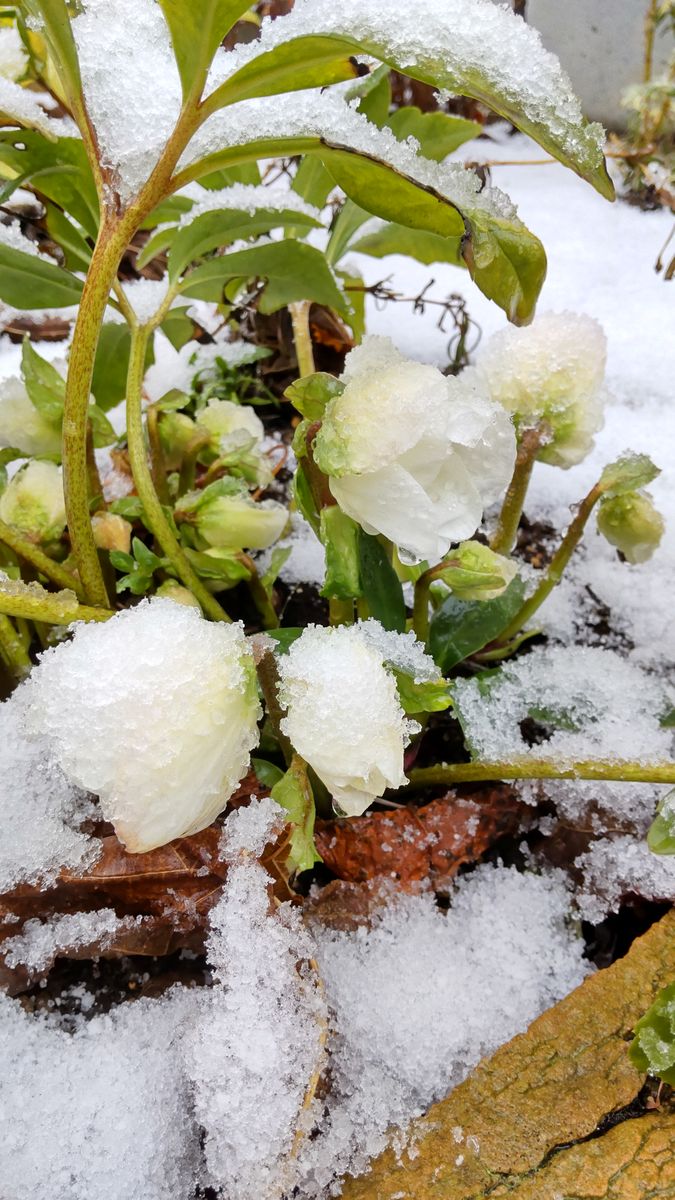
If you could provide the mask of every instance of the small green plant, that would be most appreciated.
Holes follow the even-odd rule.
[[[654,1002],[635,1027],[634,1037],[630,1047],[630,1058],[638,1070],[661,1079],[665,1083],[675,1086],[675,982],[660,990]]]

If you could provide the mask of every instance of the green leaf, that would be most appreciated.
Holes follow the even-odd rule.
[[[292,189],[310,204],[320,209],[325,205],[329,194],[334,188],[334,180],[321,161],[316,155],[309,154],[302,158],[292,184]]]
[[[171,195],[162,199],[159,203],[141,223],[139,229],[153,231],[159,225],[166,223],[177,223],[183,215],[191,211],[195,202],[186,195]]]
[[[271,552],[269,563],[265,571],[258,577],[261,585],[271,599],[272,590],[282,568],[290,556],[292,549],[291,545],[286,547],[277,547]]]
[[[300,462],[295,473],[293,488],[294,499],[301,513],[310,525],[318,537],[320,529],[320,520],[307,475],[302,462]]]
[[[130,332],[127,324],[109,323],[101,327],[96,353],[91,390],[101,411],[106,412],[117,405],[126,396],[126,384],[130,347]],[[152,352],[150,347],[146,359],[146,368],[151,360]]]
[[[301,635],[303,631],[302,628],[290,627],[267,630],[265,636],[273,638],[277,645],[278,653],[283,654],[287,653],[290,647]]]
[[[392,101],[391,77],[389,67],[383,64],[355,84],[349,91],[347,98],[348,102],[358,95],[361,99],[357,109],[374,124],[381,127],[386,123]]]
[[[348,249],[356,232],[367,222],[372,219],[372,214],[348,199],[344,203],[335,220],[326,250],[326,257],[331,264],[338,263]]]
[[[0,298],[11,306],[21,310],[70,306],[79,303],[83,286],[81,281],[67,271],[39,256],[26,253],[4,244],[0,244]]]
[[[322,509],[320,516],[320,539],[325,548],[326,556],[326,574],[324,583],[319,595],[342,600],[358,599],[363,593],[360,570],[360,527],[335,504]]]
[[[250,571],[238,558],[235,554],[221,548],[208,551],[198,551],[186,546],[185,553],[190,562],[201,578],[209,580],[218,581],[231,587],[242,581],[250,579]]]
[[[162,322],[160,327],[171,343],[175,350],[179,350],[190,341],[195,331],[194,323],[188,314],[188,308],[171,308]]]
[[[40,414],[49,422],[59,424],[62,420],[65,395],[65,380],[51,363],[42,358],[34,348],[28,337],[25,337],[22,348],[21,373],[30,401]]]
[[[1,130],[0,135],[0,174],[28,181],[38,195],[51,201],[75,219],[89,237],[96,239],[99,223],[99,207],[95,183],[83,143],[79,138],[63,137],[52,143],[38,133],[25,130]]]
[[[143,520],[143,508],[141,500],[138,496],[130,495],[118,499],[112,502],[108,510],[119,515],[130,521]]]
[[[0,449],[0,492],[4,491],[8,481],[8,477],[6,468],[11,462],[25,458],[25,452],[13,447]]]
[[[650,827],[647,836],[647,844],[653,853],[661,855],[670,855],[675,854],[675,789],[671,789],[660,801],[657,810],[657,814]]]
[[[660,726],[667,728],[671,728],[675,727],[675,707],[671,707],[660,719]]]
[[[89,405],[88,412],[88,418],[91,423],[94,447],[101,448],[110,445],[117,440],[117,434],[105,414],[97,404],[94,403]]]
[[[262,786],[272,789],[276,783],[284,777],[284,772],[276,765],[266,760],[255,757],[251,757],[251,764],[258,780]]]
[[[444,237],[431,232],[413,229],[394,222],[383,223],[380,228],[357,239],[348,247],[353,251],[363,253],[375,258],[382,258],[392,254],[406,255],[425,265],[441,262],[461,267],[466,267],[462,254],[462,237]]]
[[[605,467],[600,478],[600,486],[605,496],[610,497],[621,496],[645,487],[661,473],[648,455],[629,453],[623,455],[613,463]]]
[[[271,796],[287,813],[293,828],[287,865],[294,871],[310,870],[316,862],[322,861],[314,843],[315,807],[313,792],[307,776],[307,770],[304,761],[295,754],[284,776],[273,785]]]
[[[483,127],[479,123],[456,116],[439,112],[425,112],[414,106],[405,106],[396,110],[384,123],[390,128],[398,140],[402,141],[411,136],[419,142],[421,155],[439,163],[466,142],[481,135]]]
[[[150,237],[136,257],[135,267],[140,271],[157,256],[169,249],[176,237],[178,232],[177,226],[160,228],[154,233]]]
[[[159,0],[169,29],[181,80],[184,98],[194,93],[197,99],[201,96],[210,64],[219,45],[235,23],[250,7],[250,0],[198,0]]]
[[[320,227],[320,220],[290,208],[281,210],[273,207],[266,209],[262,206],[252,213],[241,210],[227,209],[212,210],[199,215],[188,225],[179,230],[172,242],[168,258],[169,277],[172,282],[179,277],[188,265],[216,248],[223,247],[243,238],[252,238],[289,224],[299,228]]]
[[[453,699],[450,686],[446,680],[416,682],[410,675],[399,670],[393,669],[401,704],[406,714],[443,711],[452,705]]]
[[[31,18],[33,24],[45,38],[51,59],[71,108],[79,108],[81,104],[81,84],[78,58],[66,0],[21,0],[21,8],[26,15]]]
[[[367,602],[371,616],[380,622],[385,629],[401,632],[405,632],[406,622],[406,612],[401,582],[390,562],[386,550],[378,539],[360,530],[359,543],[360,576],[363,596]]]
[[[274,312],[294,301],[309,300],[322,304],[339,312],[345,312],[344,298],[338,288],[322,253],[313,247],[290,238],[217,257],[198,267],[187,276],[180,290],[184,295],[218,302],[222,301],[225,283],[234,279],[245,281],[257,278],[267,279],[267,285],[259,303],[260,311],[266,314]]]
[[[675,983],[672,983],[659,991],[653,1004],[635,1026],[634,1037],[629,1049],[629,1055],[632,1062],[640,1072],[656,1076],[671,1086],[675,1085]]]
[[[432,618],[430,629],[429,650],[440,669],[445,675],[458,664],[496,639],[520,609],[524,601],[525,589],[522,581],[518,576],[500,597],[492,600],[464,602],[449,595]]]
[[[207,99],[206,106],[209,114],[223,107],[246,99],[320,87],[358,77],[361,72],[350,48],[337,42],[334,38],[321,35],[309,35],[304,37],[280,44],[271,50],[260,54],[236,72]]]
[[[311,375],[305,376],[295,381],[285,390],[284,395],[305,418],[312,422],[322,419],[324,411],[330,400],[344,392],[345,385],[333,375],[325,372],[317,372]]]
[[[45,201],[45,221],[50,237],[63,249],[65,257],[65,265],[68,270],[87,272],[90,264],[92,249],[83,235],[71,220],[55,205]]]

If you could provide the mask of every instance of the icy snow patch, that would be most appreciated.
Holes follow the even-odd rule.
[[[582,916],[588,921],[599,922],[610,912],[617,912],[623,897],[633,894],[652,900],[675,900],[675,858],[653,854],[644,839],[625,835],[618,837],[609,837],[596,841],[587,852],[577,858],[575,865],[583,873],[583,884],[576,898]]]
[[[32,971],[40,971],[47,967],[60,952],[95,946],[97,952],[110,944],[116,935],[131,928],[142,921],[142,917],[118,917],[113,909],[105,908],[88,912],[77,912],[70,914],[56,914],[43,920],[37,918],[26,921],[19,934],[3,942],[2,952],[9,967],[25,965]]]

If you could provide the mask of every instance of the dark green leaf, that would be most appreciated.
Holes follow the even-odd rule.
[[[88,412],[88,418],[91,423],[93,439],[95,448],[100,448],[111,445],[117,438],[115,431],[105,414],[98,405],[94,403],[89,405]]]
[[[302,628],[290,627],[279,628],[266,631],[266,636],[273,638],[277,645],[277,649],[278,653],[285,654],[293,643],[300,637],[303,631]]]
[[[245,99],[320,87],[358,77],[360,71],[350,49],[336,42],[334,38],[321,35],[309,35],[295,40],[281,43],[271,50],[260,54],[236,72],[208,98],[207,107],[209,112]]]
[[[322,253],[313,247],[290,238],[221,256],[210,260],[190,273],[181,288],[182,294],[218,302],[222,301],[224,285],[231,280],[247,281],[256,278],[267,279],[267,284],[259,303],[260,311],[266,314],[274,312],[294,301],[311,300],[341,312],[345,310],[344,298],[338,288]]]
[[[116,406],[125,396],[130,347],[130,332],[127,324],[109,323],[102,326],[96,352],[91,390],[100,409],[105,412]],[[144,365],[147,369],[153,362],[153,346],[149,344]]]
[[[324,584],[320,592],[322,596],[343,600],[358,599],[363,593],[360,572],[360,527],[335,504],[322,509],[320,516],[320,538],[326,553],[326,572]]]
[[[660,723],[662,727],[671,728],[675,727],[675,707],[671,707],[660,719]]]
[[[367,76],[357,82],[350,91],[348,101],[356,94],[360,95],[359,111],[378,127],[382,127],[387,120],[392,101],[390,70],[388,66],[380,65]]]
[[[308,478],[301,461],[296,471],[294,479],[294,498],[301,513],[311,526],[318,538],[320,526],[319,516],[312,493]]]
[[[267,233],[273,229],[291,224],[298,229],[316,227],[321,223],[316,219],[290,208],[282,210],[275,208],[266,209],[262,206],[251,214],[243,210],[225,209],[213,210],[203,213],[177,232],[172,241],[168,259],[169,278],[172,282],[179,277],[188,265],[216,248],[224,247],[241,239],[254,237]]]
[[[630,1058],[636,1068],[641,1072],[656,1076],[671,1086],[675,1086],[675,981],[659,991],[653,1004],[635,1026],[634,1037],[629,1049]]]
[[[190,341],[195,331],[194,323],[188,314],[188,308],[171,308],[160,325],[162,330],[175,349],[179,350]]]
[[[289,385],[284,394],[285,398],[290,401],[301,415],[312,422],[322,419],[325,408],[329,401],[343,392],[346,385],[332,375],[325,372],[318,372],[301,378]]]
[[[55,205],[45,201],[45,221],[50,237],[63,249],[65,257],[65,265],[68,270],[88,272],[92,251],[91,247],[81,232],[69,218]]]
[[[0,244],[0,298],[13,307],[22,310],[41,308],[55,308],[79,304],[83,285],[81,281],[67,271],[39,256],[26,253],[4,244]]]
[[[379,621],[385,629],[404,632],[406,625],[406,613],[402,585],[390,561],[385,549],[378,539],[360,530],[359,545],[360,574],[362,591],[372,617]]]
[[[31,181],[31,185],[39,195],[51,201],[75,219],[89,237],[96,238],[99,221],[99,209],[95,183],[82,140],[72,137],[63,137],[52,143],[37,132],[24,130],[1,130],[0,135],[0,174],[4,165],[8,173]]]
[[[51,363],[42,358],[34,348],[27,336],[23,343],[22,351],[21,372],[26,389],[32,404],[43,417],[51,423],[57,425],[62,421],[65,392],[65,380]]]
[[[160,228],[151,235],[136,257],[135,266],[140,271],[156,257],[168,250],[177,236],[178,229],[175,225]]]
[[[271,793],[272,798],[287,812],[289,820],[293,826],[290,843],[290,852],[287,862],[292,871],[302,871],[311,869],[316,862],[322,861],[314,843],[315,807],[312,789],[308,779],[306,765],[299,756],[294,756],[290,765],[284,776],[274,784]]]
[[[525,589],[522,581],[518,576],[500,597],[493,600],[464,602],[449,595],[431,619],[429,650],[442,672],[446,674],[459,663],[497,638],[520,609],[524,601]]]

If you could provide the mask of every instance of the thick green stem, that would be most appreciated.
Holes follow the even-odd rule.
[[[31,594],[29,585],[24,591],[12,594],[0,590],[0,614],[55,625],[68,625],[78,620],[91,621],[105,621],[115,615],[110,609],[80,605],[76,601],[73,593],[49,593],[40,588],[35,594]]]
[[[142,412],[142,388],[147,344],[153,325],[134,327],[132,331],[129,365],[127,380],[127,434],[130,463],[135,484],[148,526],[182,582],[193,594],[200,604],[205,614],[214,620],[229,621],[229,617],[215,598],[208,591],[192,567],[174,533],[155,490],[146,452]]]
[[[88,599],[95,605],[109,608],[109,602],[92,530],[89,507],[89,474],[87,456],[87,431],[89,402],[95,357],[99,334],[112,286],[116,278],[119,262],[126,247],[130,232],[127,221],[115,221],[111,219],[102,223],[81,299],[70,353],[65,395],[62,438],[63,448],[63,480],[69,533],[83,588]]]
[[[294,343],[296,352],[299,374],[301,378],[315,373],[315,366],[309,321],[309,316],[311,305],[311,301],[300,301],[289,304],[289,312],[291,317]]]
[[[0,541],[12,549],[14,553],[32,566],[39,572],[60,588],[73,590],[80,600],[84,598],[83,590],[79,581],[64,567],[50,558],[37,546],[25,539],[13,528],[0,520]]]
[[[162,504],[169,504],[170,500],[167,482],[166,462],[159,432],[159,411],[156,405],[150,405],[147,410],[146,417],[152,476],[156,492]]]
[[[32,664],[22,639],[7,615],[0,613],[0,655],[15,678],[22,679],[29,671]]]
[[[478,762],[447,764],[411,770],[408,774],[409,784],[416,788],[439,785],[451,785],[468,782],[533,779],[589,780],[675,784],[675,763],[645,763],[633,761],[610,761],[584,760],[558,764],[550,761],[523,758],[507,762]]]
[[[414,584],[414,593],[412,626],[416,636],[419,641],[426,644],[429,636],[429,619],[430,587],[432,580],[429,572],[425,572]]]
[[[576,514],[548,568],[542,581],[510,623],[501,634],[499,639],[500,643],[507,642],[517,634],[540,607],[560,580],[582,536],[588,520],[596,504],[603,494],[603,490],[599,484],[593,488],[579,505]]]
[[[525,431],[519,444],[517,454],[514,472],[505,497],[496,529],[490,544],[492,551],[508,556],[514,547],[536,456],[542,444],[542,429],[538,427]]]

